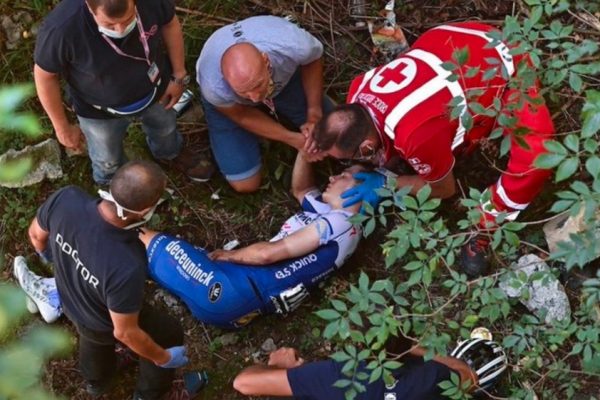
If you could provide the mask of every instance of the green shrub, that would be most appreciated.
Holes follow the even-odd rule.
[[[537,317],[526,313],[497,287],[499,279],[510,272],[508,265],[524,252],[545,251],[535,244],[523,240],[527,231],[540,228],[543,221],[523,222],[505,222],[506,214],[498,217],[499,228],[494,231],[482,231],[478,224],[481,214],[479,206],[489,200],[489,193],[470,188],[461,203],[466,210],[461,220],[452,226],[438,215],[439,200],[429,199],[430,189],[426,186],[414,196],[408,196],[406,188],[380,191],[386,198],[377,210],[368,207],[368,214],[355,219],[364,224],[366,234],[372,233],[378,223],[385,226],[390,220],[398,222],[387,234],[387,240],[381,247],[391,277],[373,282],[363,272],[356,284],[338,298],[331,300],[331,307],[316,313],[327,322],[323,336],[341,343],[333,359],[343,362],[348,378],[338,382],[350,399],[364,390],[364,383],[383,377],[389,382],[391,372],[399,366],[398,361],[386,353],[383,346],[390,335],[418,338],[420,344],[428,349],[427,357],[446,353],[454,340],[468,337],[472,327],[487,326],[505,347],[510,361],[510,375],[502,382],[502,395],[510,398],[533,399],[536,394],[545,399],[570,399],[590,382],[599,382],[600,330],[598,303],[600,299],[600,278],[587,280],[579,298],[571,300],[573,311],[571,320],[549,326]],[[600,159],[598,155],[600,123],[600,91],[592,89],[600,72],[600,55],[596,32],[587,37],[580,15],[597,13],[599,7],[597,1],[525,0],[526,6],[518,15],[506,17],[501,33],[489,35],[495,41],[501,40],[513,45],[513,55],[528,53],[537,71],[521,65],[517,79],[512,79],[509,86],[520,91],[527,102],[526,90],[537,79],[541,80],[547,98],[554,102],[568,93],[570,111],[578,104],[576,97],[582,95],[581,127],[572,127],[545,145],[548,151],[534,162],[539,168],[554,169],[554,182],[564,182],[549,210],[552,214],[567,211],[574,216],[583,208],[588,231],[575,235],[548,258],[563,261],[567,269],[585,266],[594,258],[596,242],[594,232],[600,228],[596,215],[600,198]],[[490,275],[471,280],[458,271],[456,260],[459,249],[474,233],[489,234],[498,266]],[[466,94],[466,98],[454,98],[451,103],[453,118],[460,118],[464,127],[471,127],[473,114],[484,114],[497,118],[499,128],[492,132],[492,138],[500,138],[504,128],[514,126],[515,121],[497,99],[491,108],[485,110],[477,101],[477,93]],[[460,79],[461,67],[469,59],[468,49],[455,49],[452,61],[442,66],[453,74],[449,79]],[[446,395],[454,399],[470,397],[455,377],[441,385]],[[464,74],[492,76],[503,66],[497,61],[488,72],[471,67]],[[530,278],[512,273],[515,284],[522,285],[530,281],[547,279],[546,274],[533,274]],[[500,154],[508,154],[512,139],[507,136],[501,141]],[[360,361],[367,362],[369,373],[354,373]],[[401,283],[395,277],[401,273],[409,277]],[[364,333],[367,319],[371,327]]]

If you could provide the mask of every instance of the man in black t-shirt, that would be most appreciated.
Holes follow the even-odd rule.
[[[122,143],[132,116],[139,117],[150,149],[155,158],[162,160],[172,160],[172,165],[187,174],[192,180],[206,181],[212,172],[212,165],[202,162],[188,150],[183,149],[182,135],[176,130],[176,114],[172,107],[180,98],[189,79],[184,62],[184,48],[182,31],[171,0],[145,0],[137,3],[133,0],[64,0],[45,18],[38,35],[34,57],[34,77],[39,98],[54,127],[58,140],[67,148],[80,153],[83,149],[83,131],[92,163],[94,180],[100,184],[106,184],[125,159]],[[69,123],[61,98],[60,78],[66,80],[70,97],[80,126]]]
[[[447,356],[434,356],[432,360],[424,361],[426,351],[424,347],[414,346],[407,338],[390,336],[385,345],[386,354],[403,364],[391,373],[394,380],[391,384],[386,384],[382,377],[369,383],[359,375],[370,376],[372,371],[367,368],[367,360],[358,361],[354,370],[345,370],[345,363],[331,360],[304,363],[294,348],[280,348],[269,355],[268,365],[255,365],[247,368],[238,374],[233,383],[235,389],[244,394],[252,396],[292,396],[299,400],[342,400],[346,398],[345,393],[349,386],[335,387],[336,382],[350,379],[346,374],[351,373],[364,390],[356,395],[356,400],[442,400],[446,398],[439,386],[441,382],[451,379],[451,374],[457,373],[462,389],[475,394],[489,393],[502,377],[507,368],[507,357],[501,346],[490,339],[474,338],[459,341],[457,347]]]
[[[296,349],[283,347],[270,354],[268,365],[254,365],[243,370],[234,380],[234,388],[243,394],[251,396],[292,396],[296,399],[307,400],[344,400],[346,388],[334,387],[336,381],[349,378],[342,371],[344,364],[330,360],[305,363],[297,354]],[[458,373],[462,382],[477,383],[477,377],[465,362],[452,357],[435,356],[433,360],[422,361],[426,350],[418,346],[406,351],[407,355],[401,358],[402,367],[394,372],[395,383],[386,386],[382,378],[370,383],[363,382],[365,391],[357,395],[356,400],[445,400],[438,385],[442,381],[450,379],[451,372]],[[357,372],[369,372],[362,363]]]
[[[147,263],[145,249],[136,231],[126,229],[134,223],[145,220],[151,215],[166,186],[166,176],[156,164],[146,161],[135,161],[126,164],[117,171],[110,185],[110,192],[101,200],[93,198],[75,186],[68,186],[54,193],[40,208],[29,229],[29,236],[35,250],[54,261],[56,281],[64,312],[74,324],[79,334],[79,355],[81,372],[87,383],[87,392],[98,396],[107,390],[116,370],[115,338],[140,356],[140,371],[135,398],[158,399],[169,390],[175,369],[187,363],[182,328],[176,320],[142,305]]]

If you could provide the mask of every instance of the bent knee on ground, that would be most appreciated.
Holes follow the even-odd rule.
[[[233,387],[234,389],[242,394],[246,395],[250,395],[248,386],[247,385],[245,379],[245,375],[244,377],[243,374],[241,375],[236,376],[233,382]]]
[[[261,175],[260,171],[252,176],[248,178],[242,180],[232,181],[227,181],[230,185],[236,192],[241,193],[251,193],[255,192],[260,188],[261,182]]]

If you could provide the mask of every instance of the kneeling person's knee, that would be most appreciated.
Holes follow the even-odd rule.
[[[241,193],[251,193],[255,192],[260,188],[261,182],[261,175],[260,171],[252,176],[248,178],[241,180],[232,181],[228,181],[230,185],[236,192]]]

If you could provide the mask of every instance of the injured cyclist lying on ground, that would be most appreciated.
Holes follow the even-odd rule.
[[[194,317],[206,323],[222,327],[233,328],[244,326],[257,316],[272,313],[285,314],[295,309],[307,297],[310,290],[342,266],[355,250],[362,235],[359,227],[347,220],[359,211],[360,203],[344,208],[340,194],[356,184],[353,174],[361,170],[361,166],[353,166],[330,178],[327,187],[322,193],[315,188],[313,174],[309,163],[300,155],[296,159],[292,180],[292,191],[295,198],[301,203],[303,210],[295,214],[284,223],[279,233],[269,241],[260,242],[235,250],[217,250],[210,253],[181,239],[161,233],[143,229],[140,236],[147,249],[149,274],[156,282],[181,299],[188,306]],[[29,293],[32,289],[20,282],[29,297],[35,300],[44,297]]]

